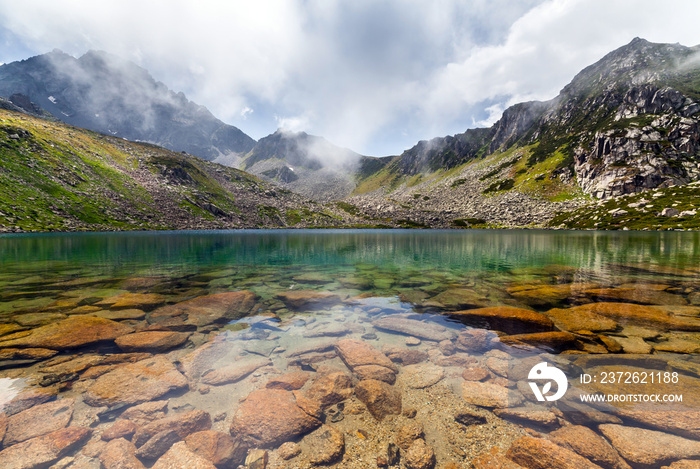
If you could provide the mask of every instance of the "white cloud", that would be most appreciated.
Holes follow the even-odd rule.
[[[240,114],[241,116],[244,120],[247,119],[248,115],[252,114],[255,111],[251,108],[246,106],[241,110]]]
[[[700,43],[700,29],[696,26],[700,5],[694,0],[476,0],[355,0],[271,0],[251,1],[179,0],[61,0],[0,0],[0,32],[9,33],[20,49],[42,53],[57,47],[76,56],[91,48],[106,50],[139,63],[172,89],[185,91],[190,99],[208,107],[217,116],[259,139],[280,126],[324,136],[332,142],[369,155],[396,153],[422,139],[463,131],[475,123],[489,124],[505,106],[524,100],[552,98],[578,71],[637,36],[656,42]],[[0,60],[15,59],[10,50],[0,52]]]

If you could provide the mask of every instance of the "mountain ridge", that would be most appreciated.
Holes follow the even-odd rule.
[[[156,80],[143,68],[105,52],[92,50],[77,59],[56,49],[49,53],[0,66],[0,96],[23,95],[62,122],[106,134],[118,136],[130,140],[154,143],[176,151],[183,151],[210,160],[222,155],[248,152],[256,142],[240,130],[217,119],[204,107],[189,101],[184,94],[173,92]]]

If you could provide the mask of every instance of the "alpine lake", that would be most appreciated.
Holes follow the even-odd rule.
[[[237,231],[26,234],[0,236],[0,467],[73,469],[130,467],[247,468],[446,468],[531,467],[652,468],[700,458],[700,232],[596,232],[520,230],[245,230]],[[538,400],[534,388],[551,397],[563,384],[540,381],[532,374],[536,368],[563,371],[568,381],[563,398]],[[583,403],[581,395],[628,395],[602,404]],[[636,396],[683,396],[672,402]]]

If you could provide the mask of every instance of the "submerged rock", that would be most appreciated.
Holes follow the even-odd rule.
[[[401,413],[401,393],[394,387],[382,381],[369,379],[360,381],[355,388],[355,393],[358,399],[363,402],[372,415],[378,420],[381,420],[388,415],[397,415]]]
[[[119,438],[111,441],[106,445],[100,453],[99,459],[104,469],[145,469],[145,467],[136,456],[136,447],[129,441],[123,438]]]
[[[415,389],[421,389],[429,387],[441,381],[445,375],[444,368],[442,367],[430,364],[417,364],[404,366],[401,371],[400,378],[401,382],[407,387]]]
[[[213,463],[214,465],[227,467],[228,466],[235,467],[244,461],[248,449],[239,441],[223,433],[211,430],[192,433],[186,437],[185,442],[189,450]]]
[[[276,295],[276,298],[282,301],[291,309],[298,310],[303,308],[312,309],[316,309],[328,307],[340,303],[341,301],[340,297],[336,294],[328,292],[309,290],[299,290],[295,291],[289,291],[280,293]]]
[[[507,457],[516,463],[526,468],[539,469],[557,468],[562,469],[600,469],[600,467],[581,456],[548,440],[526,436],[515,441],[511,446],[507,452]]]
[[[666,331],[670,329],[692,331],[700,331],[700,321],[689,318],[680,318],[674,317],[666,311],[653,307],[630,303],[599,302],[595,303],[586,304],[569,308],[569,313],[573,315],[592,316],[601,316],[615,320],[619,324],[623,326],[628,326],[628,325]]]
[[[9,446],[62,429],[68,426],[73,413],[75,401],[74,399],[62,399],[35,406],[11,416],[7,420],[7,428],[4,439],[2,443],[5,447]]]
[[[312,373],[305,371],[295,371],[293,372],[289,372],[282,375],[271,378],[265,385],[266,388],[275,389],[282,389],[290,391],[301,389],[312,376]]]
[[[351,377],[345,373],[340,371],[332,371],[334,372],[325,373],[315,379],[305,394],[308,398],[317,403],[323,408],[339,403],[349,398],[353,393]]]
[[[187,333],[167,331],[148,331],[144,332],[138,332],[122,336],[116,339],[115,342],[120,349],[126,352],[137,352],[142,351],[163,352],[179,346],[183,344],[187,341],[191,334]]]
[[[249,291],[235,291],[202,296],[159,308],[151,313],[150,320],[155,322],[159,318],[181,316],[187,316],[185,323],[201,327],[212,324],[225,322],[243,317],[251,311],[257,299],[257,295]]]
[[[239,406],[233,418],[230,429],[232,435],[243,438],[250,446],[272,447],[293,439],[298,436],[308,433],[321,425],[321,421],[313,417],[300,408],[293,393],[289,391],[276,389],[260,389],[251,393]]]
[[[432,469],[436,462],[434,450],[422,439],[416,439],[411,445],[406,452],[403,459],[407,469]]]
[[[700,457],[700,441],[691,440],[666,433],[634,427],[611,424],[602,424],[599,429],[617,451],[630,463],[645,467],[657,467],[679,459],[695,458]]]
[[[548,438],[557,444],[573,451],[605,469],[632,469],[628,465],[606,440],[589,428],[581,425],[572,425],[564,427],[549,434]]]
[[[196,410],[176,415],[149,423],[137,429],[132,440],[137,447],[141,447],[158,434],[163,434],[169,432],[174,432],[179,439],[184,439],[190,434],[202,431],[208,430],[212,427],[212,422],[210,414],[201,410]]]
[[[423,438],[424,434],[422,424],[415,422],[411,422],[398,428],[395,439],[396,445],[403,450],[407,450],[415,440]]]
[[[474,381],[466,381],[462,383],[462,396],[467,403],[482,407],[493,408],[497,407],[500,408],[513,407],[522,403],[524,399],[521,393],[496,384]]]
[[[107,298],[94,304],[94,306],[106,306],[112,309],[135,309],[150,310],[159,305],[165,303],[166,298],[162,295],[154,293],[125,293]]]
[[[340,431],[331,426],[325,425],[304,437],[301,444],[304,452],[308,454],[310,462],[315,465],[321,465],[332,464],[341,458],[345,449],[345,443],[344,434]]]
[[[413,337],[417,337],[422,339],[439,342],[443,340],[452,339],[455,335],[449,329],[434,323],[399,317],[390,316],[376,320],[371,323],[375,328],[408,335]]]
[[[31,439],[4,449],[0,453],[0,467],[6,468],[33,469],[49,466],[68,454],[89,438],[92,430],[82,427],[69,427]]]
[[[138,427],[135,423],[127,419],[118,419],[108,428],[101,434],[101,439],[105,441],[109,441],[122,438],[130,440]]]
[[[390,359],[380,351],[367,343],[356,339],[344,339],[336,343],[335,349],[341,359],[350,370],[357,374],[360,379],[378,379],[393,384],[398,369]]]
[[[236,363],[211,371],[203,376],[201,380],[203,383],[213,385],[221,385],[238,382],[258,369],[273,363],[268,359],[259,359],[251,362]]]
[[[162,457],[160,457],[152,467],[152,469],[177,469],[181,468],[194,469],[217,469],[213,463],[189,450],[185,442],[178,442],[173,445]]]
[[[558,331],[512,335],[500,337],[500,341],[504,344],[512,346],[521,346],[532,347],[549,351],[560,351],[572,348],[578,348],[578,338],[573,334],[568,332]]]
[[[4,341],[0,342],[1,347],[21,347],[42,348],[60,350],[75,348],[104,341],[110,341],[134,331],[133,327],[103,318],[82,316],[74,316],[49,325],[42,326],[32,330],[29,335],[9,341],[12,336],[6,336]]]
[[[461,311],[451,312],[449,316],[466,324],[478,327],[484,329],[490,329],[502,331],[508,334],[515,334],[533,332],[553,331],[554,325],[551,319],[545,315],[531,310],[506,306],[482,308]]]
[[[99,377],[92,386],[90,386],[84,396],[84,401],[89,405],[97,407],[104,406],[113,406],[123,404],[137,404],[157,399],[171,391],[186,388],[188,384],[186,379],[164,356],[158,356],[153,358],[122,366]]]
[[[552,318],[556,326],[563,330],[574,332],[582,331],[601,332],[606,332],[615,331],[618,327],[618,323],[614,320],[601,314],[596,313],[594,309],[588,308],[559,308],[551,309],[545,313]]]

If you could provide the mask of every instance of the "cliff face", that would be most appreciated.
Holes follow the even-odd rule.
[[[600,199],[691,182],[700,178],[698,164],[700,160],[700,49],[668,44],[654,44],[641,39],[636,39],[582,71],[552,101],[520,103],[507,109],[501,118],[490,129],[471,129],[462,134],[420,142],[396,158],[388,167],[396,176],[408,176],[450,169],[504,151],[522,149],[527,171],[542,162],[558,158],[556,165],[551,169],[552,175],[567,182],[574,181],[583,192]]]
[[[700,179],[700,168],[697,161],[700,156],[700,105],[678,91],[668,87],[660,88],[651,84],[629,89],[616,110],[611,124],[605,129],[595,131],[590,141],[582,144],[575,149],[575,169],[581,189],[597,198],[605,198],[639,192],[649,189],[683,184]]]

